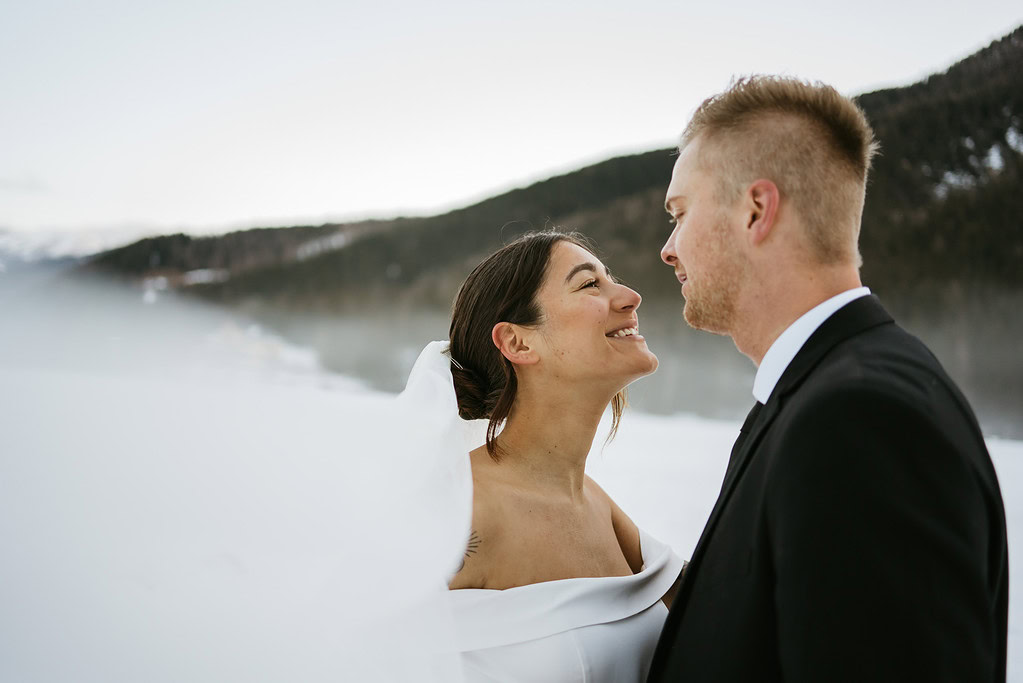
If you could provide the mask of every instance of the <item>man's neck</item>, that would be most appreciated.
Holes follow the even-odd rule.
[[[851,267],[820,269],[774,278],[765,278],[749,296],[745,306],[741,307],[730,335],[739,350],[746,355],[759,367],[765,354],[784,331],[803,315],[821,303],[845,291],[862,286],[857,270]]]

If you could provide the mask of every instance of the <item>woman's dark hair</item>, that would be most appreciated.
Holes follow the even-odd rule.
[[[496,460],[499,456],[495,440],[498,427],[509,415],[517,393],[517,381],[513,365],[499,352],[492,339],[492,328],[501,321],[528,327],[542,322],[543,312],[535,300],[544,281],[554,245],[565,240],[595,254],[595,249],[585,236],[574,232],[565,233],[547,230],[527,233],[493,253],[477,266],[462,284],[455,299],[449,332],[452,375],[460,416],[465,419],[489,419],[486,441],[487,452]],[[616,434],[625,404],[625,392],[620,390],[612,400],[613,422],[609,440]]]

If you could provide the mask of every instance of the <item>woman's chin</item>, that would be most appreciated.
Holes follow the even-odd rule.
[[[656,371],[659,366],[659,361],[656,355],[648,349],[646,349],[647,363],[646,369],[636,378],[652,374]]]
[[[639,337],[622,342],[631,346],[628,350],[628,354],[631,358],[630,364],[643,365],[645,369],[640,370],[637,366],[636,370],[641,373],[636,375],[634,379],[655,372],[658,366],[658,359],[648,347],[644,338]]]
[[[646,363],[637,365],[622,388],[635,381],[649,375],[653,374],[657,369],[659,365],[658,359],[652,352],[648,352]]]

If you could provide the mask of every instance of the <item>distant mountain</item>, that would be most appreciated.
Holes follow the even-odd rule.
[[[243,276],[247,273],[283,264],[299,264],[322,253],[349,245],[365,234],[387,228],[389,221],[365,221],[342,225],[330,224],[282,228],[259,228],[232,232],[224,235],[196,237],[181,233],[147,238],[96,255],[88,261],[87,269],[111,272],[132,278],[165,277],[174,285],[186,285],[190,283],[189,273],[219,273],[217,279]]]
[[[155,234],[154,230],[143,227],[122,227],[118,228],[71,230],[11,230],[0,228],[0,256],[9,260],[28,264],[43,261],[74,259],[88,257],[103,251],[134,242],[147,235]]]
[[[649,190],[669,176],[673,161],[667,150],[613,159],[439,216],[311,227],[253,229],[216,237],[169,236],[147,239],[95,256],[88,267],[137,278],[159,276],[179,282],[190,271],[225,271],[226,281],[193,286],[190,291],[221,301],[267,302],[292,307],[334,307],[348,301],[364,301],[367,295],[378,295],[391,302],[396,295],[408,303],[449,303],[455,288],[480,255],[528,229],[564,224],[556,218]]]
[[[613,159],[439,216],[314,227],[252,230],[214,238],[191,238],[182,235],[146,240],[97,256],[90,266],[137,278],[159,273],[206,298],[256,309],[263,307],[337,310],[374,303],[448,307],[459,283],[485,254],[527,229],[557,226],[580,230],[596,240],[612,269],[649,298],[677,297],[677,288],[656,257],[669,229],[662,206],[673,158],[671,149]],[[1022,27],[942,72],[910,86],[867,93],[858,97],[882,144],[868,187],[861,242],[865,282],[882,291],[950,283],[1023,287],[1023,79],[1023,31]],[[184,278],[189,271],[218,272],[217,277]]]

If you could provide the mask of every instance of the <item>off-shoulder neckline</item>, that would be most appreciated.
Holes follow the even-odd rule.
[[[644,567],[639,573],[623,576],[593,577],[575,577],[534,583],[503,589],[466,588],[447,591],[454,614],[460,650],[467,651],[524,642],[591,625],[612,622],[627,618],[654,606],[670,588],[681,570],[682,560],[667,546],[640,530]]]

